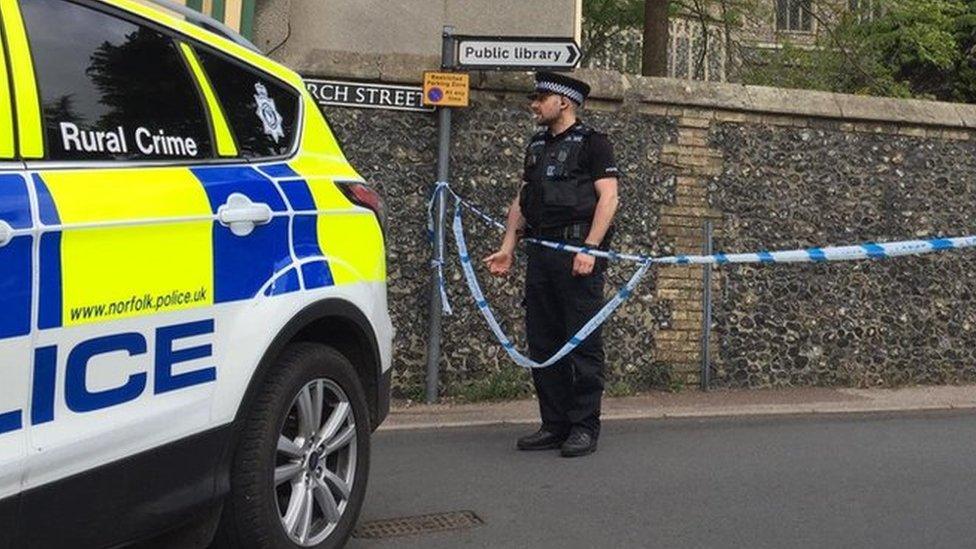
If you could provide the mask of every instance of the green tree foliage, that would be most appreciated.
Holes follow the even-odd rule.
[[[808,4],[817,29],[816,39],[811,43],[793,43],[788,33],[780,33],[776,39],[782,46],[776,49],[759,49],[751,46],[749,30],[772,24],[775,0],[671,0],[670,14],[699,21],[703,27],[723,29],[729,67],[738,66],[736,79],[752,84],[898,97],[912,97],[976,103],[976,0],[859,0],[859,9],[851,12],[849,0],[811,0]],[[584,60],[600,53],[624,30],[642,28],[644,0],[583,0],[583,36]]]
[[[710,42],[714,38],[723,40],[727,69],[734,73],[738,58],[737,52],[742,49],[741,30],[748,27],[755,27],[762,24],[772,13],[768,5],[769,0],[670,0],[670,15],[686,18],[697,22],[704,38],[700,56],[696,61],[693,73],[696,78],[702,78],[706,54],[706,50],[716,46]]]
[[[976,0],[966,1],[962,12],[956,17],[953,30],[959,53],[952,81],[952,99],[969,103],[976,103]]]
[[[954,31],[955,20],[961,13],[961,5],[954,0],[891,0],[883,15],[869,22],[850,25],[840,30],[849,34],[851,43],[865,53],[868,62],[881,65],[879,73],[881,85],[867,91],[886,93],[907,89],[914,96],[945,97],[949,92],[952,75],[960,57]],[[897,89],[885,88],[893,81]]]
[[[583,14],[582,37],[583,62],[603,51],[621,33],[629,29],[641,29],[643,25],[644,0],[583,0]]]
[[[810,5],[820,30],[814,47],[803,47],[787,42],[780,50],[746,53],[743,80],[747,83],[899,97],[912,97],[971,102],[976,99],[976,0],[882,0],[869,3],[871,11],[851,12],[834,2],[821,0]]]
[[[710,29],[704,35],[710,39],[716,30],[721,30],[730,64],[733,60],[731,53],[738,48],[739,42],[735,31],[769,17],[772,11],[766,6],[770,0],[669,0],[669,13],[671,17],[683,17],[699,23],[702,29]],[[644,0],[583,0],[582,46],[584,51],[583,58],[584,63],[591,58],[598,57],[613,46],[623,32],[643,30],[644,21]],[[702,58],[697,61],[694,73],[700,73],[704,63],[704,49]]]

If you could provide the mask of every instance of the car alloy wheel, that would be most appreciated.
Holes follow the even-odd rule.
[[[353,409],[345,392],[333,380],[318,378],[305,385],[294,398],[280,430],[276,452],[274,482],[280,521],[283,529],[292,541],[303,546],[315,546],[327,538],[338,524],[348,505],[355,479],[357,454],[356,427]]]

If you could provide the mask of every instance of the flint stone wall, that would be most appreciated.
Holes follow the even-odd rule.
[[[717,366],[719,383],[736,386],[801,385],[879,386],[924,383],[976,381],[976,304],[972,299],[976,271],[972,250],[890,260],[814,265],[741,266],[729,268],[715,317],[721,345]],[[714,181],[713,204],[725,214],[724,231],[717,244],[724,250],[777,249],[976,234],[976,162],[974,141],[947,141],[937,138],[847,132],[838,127],[777,127],[725,123],[712,131],[711,144],[725,153],[726,171]]]
[[[612,136],[624,177],[615,248],[625,252],[698,253],[702,245],[701,227],[706,218],[717,221],[716,249],[733,252],[976,233],[976,205],[973,201],[976,110],[970,106],[867,98],[802,91],[636,77],[594,70],[580,72],[595,88],[584,119]],[[971,309],[972,251],[945,254],[860,263],[724,267],[716,271],[710,373],[715,386],[841,385],[864,386],[976,381],[976,308]],[[396,328],[394,389],[397,396],[422,397],[427,350],[431,257],[425,231],[427,199],[436,174],[436,116],[428,114],[332,108],[325,112],[348,157],[367,179],[381,188],[387,197],[390,221],[387,234],[390,308]],[[609,387],[623,391],[697,382],[701,337],[701,268],[678,266],[654,270],[606,328]],[[525,107],[526,76],[475,74],[472,107],[455,111],[451,183],[457,191],[501,220],[519,184],[523,148],[534,130]],[[444,319],[442,395],[463,395],[471,386],[505,382],[526,393],[530,384],[500,349],[468,295],[449,230],[446,274],[454,315]],[[504,327],[524,350],[521,267],[515,276],[499,281],[480,271],[483,287]],[[483,258],[499,244],[501,234],[471,216],[464,217],[472,258]],[[607,294],[630,277],[634,265],[612,266]]]

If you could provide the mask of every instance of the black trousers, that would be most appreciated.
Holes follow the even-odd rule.
[[[573,276],[572,267],[575,254],[530,244],[528,248],[528,259],[525,296],[527,335],[530,358],[537,362],[545,361],[558,351],[605,304],[603,295],[606,261],[597,259],[593,273],[587,276]],[[558,362],[546,368],[533,368],[532,373],[539,404],[543,428],[557,434],[566,434],[573,428],[584,428],[595,437],[599,436],[601,399],[604,387],[604,355],[601,332],[597,329],[569,354]]]

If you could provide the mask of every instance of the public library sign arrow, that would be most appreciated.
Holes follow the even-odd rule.
[[[482,70],[571,70],[578,64],[581,57],[581,50],[572,38],[530,37],[456,36],[458,52],[456,68]]]

